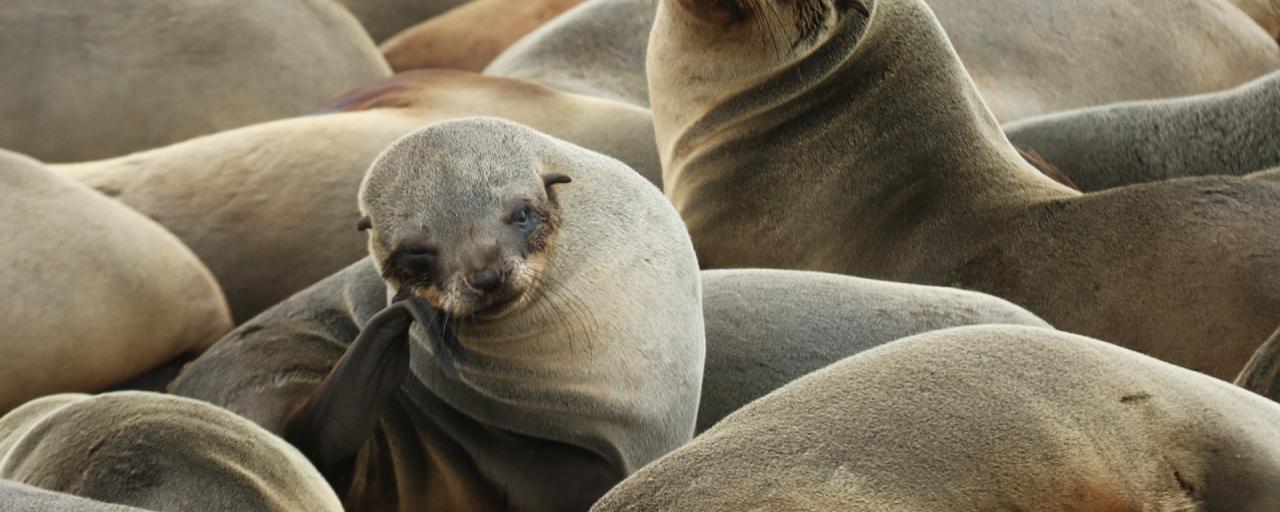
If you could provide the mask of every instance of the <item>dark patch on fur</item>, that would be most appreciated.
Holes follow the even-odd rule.
[[[1200,498],[1197,488],[1189,481],[1183,477],[1179,471],[1174,470],[1173,475],[1179,486],[1188,497],[1198,501]]]
[[[1020,148],[1016,148],[1025,161],[1029,163],[1043,174],[1057,182],[1073,189],[1080,192],[1080,188],[1072,181],[1068,175],[1046,161],[1041,155],[1034,151]]]
[[[1131,403],[1148,400],[1153,396],[1146,392],[1139,392],[1125,395],[1120,398],[1120,403]]]

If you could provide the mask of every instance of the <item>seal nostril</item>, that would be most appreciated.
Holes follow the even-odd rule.
[[[491,269],[473,274],[469,279],[469,284],[477,290],[486,291],[492,291],[497,288],[501,281],[499,271],[495,269]]]

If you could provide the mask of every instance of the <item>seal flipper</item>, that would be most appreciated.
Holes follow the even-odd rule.
[[[423,329],[436,360],[441,369],[448,377],[457,380],[459,376],[456,366],[456,361],[466,361],[465,353],[461,344],[458,340],[454,331],[448,324],[444,313],[432,308],[430,322],[419,322]]]
[[[371,435],[381,415],[410,372],[409,355],[409,327],[415,321],[427,326],[431,321],[421,303],[402,290],[388,307],[372,317],[331,372],[311,395],[289,418],[284,428],[284,437],[310,459],[336,490],[345,488],[341,483],[349,475],[354,457]]]

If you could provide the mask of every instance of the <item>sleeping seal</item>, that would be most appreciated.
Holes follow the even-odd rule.
[[[1276,444],[1280,405],[1220,381],[1102,342],[1062,332],[1022,326],[970,326],[919,334],[858,354],[798,380],[736,412],[693,441],[628,478],[593,507],[596,512],[693,510],[702,511],[778,510],[909,512],[936,510],[971,512],[998,510],[1073,511],[1153,510],[1270,511],[1280,508],[1280,445]]]
[[[205,266],[179,240],[152,221],[86,187],[54,173],[28,157],[0,150],[0,285],[0,301],[0,414],[36,397],[64,391],[97,391],[137,376],[177,356],[198,354],[233,327],[223,294]]]
[[[704,268],[761,267],[815,270],[912,283],[953,286],[988,293],[1025,307],[1059,329],[1085,334],[1226,379],[1234,378],[1261,339],[1272,332],[1280,305],[1280,184],[1237,178],[1183,179],[1083,195],[1047,178],[1027,164],[1000,131],[927,6],[917,0],[880,0],[872,3],[759,0],[769,16],[710,0],[666,0],[660,4],[649,56],[649,74],[659,151],[663,158],[665,190],[685,220]]]
[[[80,394],[57,394],[31,401],[0,418],[0,478],[101,502],[162,511],[342,511],[340,502],[319,473],[294,447],[249,421],[208,403],[161,394],[129,391],[92,396]],[[126,511],[134,508],[101,506],[86,500],[73,510]],[[53,503],[80,501],[63,496]],[[4,487],[0,485],[0,500],[5,499]],[[1,502],[9,512],[14,504]]]
[[[649,111],[628,105],[570,94],[523,81],[452,71],[422,71],[401,74],[390,80],[345,95],[332,106],[339,113],[275,121],[203,137],[159,149],[108,160],[53,167],[59,171],[105,193],[159,222],[179,237],[208,265],[226,292],[236,321],[243,321],[364,256],[365,242],[352,228],[350,219],[359,216],[354,200],[361,179],[376,155],[394,140],[426,124],[475,115],[501,116],[622,160],[658,184],[661,178]]]
[[[480,72],[499,54],[524,35],[580,3],[583,0],[477,0],[408,28],[378,46],[393,70],[399,72],[415,69],[444,68]]]
[[[0,61],[7,65],[0,81],[0,145],[43,160],[63,162],[110,157],[165,145],[204,134],[308,112],[315,106],[347,90],[387,77],[390,71],[378,51],[351,16],[331,0],[277,0],[266,2],[228,2],[220,0],[113,0],[108,8],[100,0],[6,0],[0,14]]]
[[[337,0],[355,16],[373,41],[380,43],[400,32],[420,22],[445,14],[450,10],[473,0]]]
[[[696,259],[678,216],[657,189],[618,162],[503,120],[471,119],[428,126],[397,141],[376,159],[361,187],[359,202],[372,256],[270,310],[233,332],[185,369],[170,390],[221,405],[283,435],[310,457],[341,493],[349,510],[584,509],[623,476],[687,441],[693,433],[703,364],[704,333]]]

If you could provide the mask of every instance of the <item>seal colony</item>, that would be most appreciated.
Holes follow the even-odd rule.
[[[1025,120],[1005,126],[1005,133],[1017,148],[1035,152],[1049,164],[1066,174],[1083,191],[1093,191],[1133,184],[1193,176],[1226,175],[1238,176],[1280,165],[1280,77],[1280,72],[1274,72],[1233,89],[1192,97],[1124,103],[1057,113]]]
[[[679,218],[657,189],[618,162],[520,126],[492,119],[472,119],[429,126],[397,141],[375,160],[360,190],[360,206],[372,256],[242,326],[185,369],[170,390],[228,408],[292,440],[330,478],[349,510],[502,508],[553,510],[585,508],[622,477],[687,441],[693,434],[703,362],[704,334],[696,260]],[[345,343],[359,326],[364,327],[348,348]]]
[[[0,59],[7,67],[0,80],[0,146],[44,160],[62,162],[111,157],[181,141],[191,137],[303,113],[340,93],[389,76],[388,66],[354,19],[332,0],[283,0],[237,4],[234,9],[221,0],[114,0],[109,9],[97,0],[7,0],[0,14]]]
[[[928,8],[917,2],[838,2],[834,8],[819,2],[727,4],[698,0],[661,2],[649,52],[649,79],[666,192],[684,218],[704,268],[755,267],[808,269],[913,283],[953,286],[985,292],[1021,305],[1058,328],[1092,336],[1223,378],[1235,377],[1260,340],[1274,329],[1280,306],[1280,231],[1272,229],[1280,215],[1280,186],[1266,181],[1220,178],[1172,181],[1084,195],[1056,183],[1029,166],[1001,133]],[[764,23],[760,8],[782,21],[776,26]],[[1233,233],[1230,245],[1217,242],[1221,232]]]
[[[0,352],[0,374],[6,379],[0,389],[0,415],[33,398],[64,391],[99,391],[139,375],[181,354],[196,356],[233,327],[223,294],[205,266],[179,241],[155,223],[121,205],[18,154],[0,151],[0,237],[6,249],[0,252]]]
[[[930,510],[1197,510],[1268,511],[1280,507],[1280,448],[1275,444],[1280,405],[1221,381],[1102,342],[1062,332],[1022,326],[972,326],[927,332],[863,352],[798,380],[732,414],[682,448],[648,466],[621,483],[591,509],[597,512],[629,511],[848,510],[899,512]],[[889,10],[900,0],[876,0],[876,11]]]
[[[454,71],[409,72],[353,92],[337,100],[331,108],[338,113],[275,121],[202,137],[163,148],[107,160],[58,166],[53,169],[103,192],[159,222],[181,239],[206,263],[223,287],[236,320],[241,322],[366,255],[364,243],[350,221],[359,216],[354,200],[361,180],[376,155],[399,137],[430,123],[476,115],[501,116],[620,159],[660,184],[661,169],[655,148],[650,114],[646,110],[614,102],[569,94],[528,82]]]

